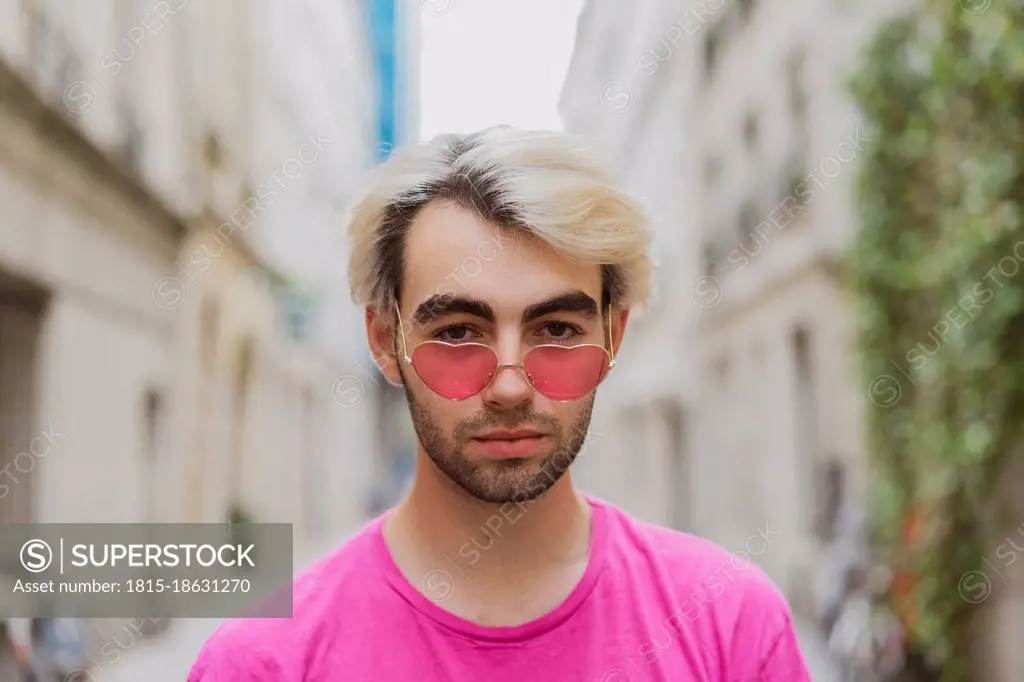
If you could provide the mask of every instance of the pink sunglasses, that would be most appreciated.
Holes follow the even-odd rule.
[[[552,400],[563,402],[575,401],[595,390],[615,364],[614,354],[603,346],[594,344],[565,345],[547,344],[535,346],[528,350],[520,363],[500,363],[496,352],[488,345],[473,342],[459,343],[431,340],[420,342],[409,356],[404,328],[399,315],[399,325],[402,336],[404,361],[413,367],[418,377],[433,391],[444,398],[454,401],[465,400],[482,392],[504,368],[522,370],[528,382],[535,390]],[[608,311],[608,340],[611,345],[611,307]]]

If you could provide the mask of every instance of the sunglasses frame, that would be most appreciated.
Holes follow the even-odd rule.
[[[616,364],[614,349],[612,339],[612,330],[611,317],[612,308],[609,304],[607,309],[608,327],[608,345],[612,350],[604,345],[592,344],[579,344],[568,346],[557,344],[543,344],[531,347],[524,353],[521,361],[517,363],[501,363],[497,353],[492,347],[486,344],[471,342],[457,344],[443,341],[429,340],[419,342],[413,349],[412,355],[422,346],[426,344],[437,344],[449,347],[474,346],[487,348],[495,357],[495,367],[487,381],[477,392],[464,398],[453,399],[442,395],[424,382],[435,394],[453,402],[460,402],[480,394],[492,384],[502,370],[507,369],[520,369],[531,389],[549,397],[538,389],[525,366],[526,357],[535,349],[550,347],[564,349],[591,347],[600,348],[608,358],[608,365],[594,389],[602,383]],[[403,323],[400,315],[398,315],[398,323],[402,339],[402,348],[404,360],[423,382],[408,351],[407,341]],[[579,400],[584,396],[567,400],[549,399],[557,402],[567,403]]]

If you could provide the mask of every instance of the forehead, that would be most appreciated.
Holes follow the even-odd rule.
[[[445,202],[431,202],[422,209],[410,227],[405,244],[402,307],[410,310],[431,296],[449,293],[469,295],[489,303],[496,309],[518,310],[571,289],[583,290],[597,301],[601,301],[601,266],[585,263],[560,253],[542,241],[525,233],[489,223],[470,210]]]

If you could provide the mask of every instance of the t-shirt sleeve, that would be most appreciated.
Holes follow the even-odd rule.
[[[794,626],[791,619],[787,615],[782,630],[768,647],[763,657],[757,682],[812,682],[805,660],[800,648]]]

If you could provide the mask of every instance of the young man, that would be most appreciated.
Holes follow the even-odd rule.
[[[635,521],[622,511],[574,489],[568,469],[585,440],[597,387],[613,366],[631,309],[646,302],[650,280],[649,238],[643,213],[578,142],[564,135],[499,127],[468,136],[446,136],[392,158],[351,217],[350,283],[356,300],[365,305],[369,343],[386,378],[405,389],[419,444],[416,477],[406,499],[295,581],[293,619],[228,622],[207,643],[188,678],[192,682],[379,680],[389,682],[621,682],[629,680],[688,682],[808,682],[786,601],[760,570],[702,539]]]

